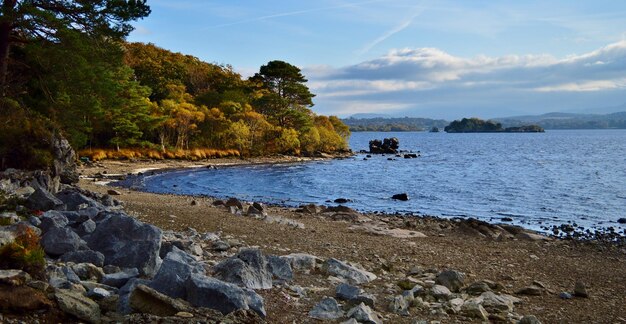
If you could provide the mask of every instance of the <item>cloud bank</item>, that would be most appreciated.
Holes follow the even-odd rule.
[[[594,112],[591,108],[618,106],[626,103],[626,41],[621,41],[585,54],[558,58],[548,55],[513,55],[497,57],[479,56],[471,58],[457,57],[436,48],[425,48],[392,50],[382,57],[350,66],[339,68],[321,66],[305,68],[304,72],[310,78],[309,86],[316,95],[316,110],[321,113],[345,116],[356,113],[389,113],[400,115],[447,118],[474,116],[488,118],[519,114],[533,114],[557,111],[579,111]]]

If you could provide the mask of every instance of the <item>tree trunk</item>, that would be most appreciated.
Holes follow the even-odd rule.
[[[13,28],[14,16],[14,11],[17,1],[18,0],[4,0],[2,3],[2,15],[0,18],[0,97],[5,97],[8,84],[7,85],[8,66],[10,47],[10,39]]]

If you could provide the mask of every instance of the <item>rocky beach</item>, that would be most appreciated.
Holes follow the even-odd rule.
[[[4,211],[0,242],[3,247],[27,231],[38,233],[46,256],[44,272],[28,274],[20,269],[0,270],[1,321],[9,323],[28,322],[114,322],[301,323],[325,321],[344,323],[445,323],[470,322],[537,323],[626,323],[626,250],[623,245],[600,240],[583,241],[550,237],[510,225],[469,220],[363,214],[340,205],[288,208],[230,199],[153,194],[105,185],[109,181],[152,170],[229,164],[291,162],[296,158],[252,160],[213,160],[198,162],[105,161],[79,167],[81,178],[77,185],[49,185],[55,182],[38,174],[7,170],[2,175],[2,189],[13,202],[5,203],[16,211]]]

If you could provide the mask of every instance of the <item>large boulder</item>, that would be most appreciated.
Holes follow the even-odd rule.
[[[257,289],[270,289],[272,286],[272,274],[268,268],[268,262],[259,249],[242,249],[237,255],[218,264],[214,268],[215,277],[224,281],[236,284],[246,288]]]
[[[362,269],[357,265],[331,258],[325,262],[325,269],[328,274],[333,275],[346,280],[352,284],[361,284],[369,282],[376,279],[378,277],[372,273]]]
[[[39,227],[44,233],[53,228],[61,228],[65,227],[70,223],[66,216],[62,213],[58,211],[51,210],[46,212],[39,218],[40,222]]]
[[[99,252],[90,250],[83,250],[81,251],[74,251],[68,252],[64,254],[60,257],[60,261],[64,262],[83,263],[89,263],[99,267],[102,267],[104,264],[104,259],[105,259],[103,254]]]
[[[65,208],[64,203],[49,192],[39,187],[37,187],[35,191],[28,198],[25,203],[25,206],[32,210],[36,210],[45,211],[54,209],[55,210],[64,210]]]
[[[66,253],[77,251],[86,247],[86,243],[74,232],[69,228],[52,228],[44,234],[41,240],[41,244],[44,250],[48,255],[55,256],[60,256]]]
[[[63,137],[56,132],[52,140],[52,149],[54,157],[53,168],[53,176],[57,176],[60,178],[60,182],[64,184],[73,184],[79,182],[79,174],[77,168],[77,162],[76,155],[69,142]]]
[[[293,271],[290,262],[286,259],[278,256],[272,255],[267,256],[268,266],[269,270],[276,280],[281,281],[291,281],[293,278]]]
[[[162,233],[160,229],[152,225],[143,223],[123,213],[109,213],[105,218],[100,221],[96,229],[88,238],[87,243],[91,249],[102,253],[105,257],[105,264],[110,265],[115,265],[124,268],[137,268],[141,275],[153,276],[160,265],[161,260],[159,254]]]
[[[57,193],[55,197],[60,200],[67,206],[67,210],[73,211],[77,211],[81,208],[78,207],[84,207],[84,206],[97,208],[102,209],[103,207],[101,204],[90,198],[86,196],[74,189],[67,189]]]
[[[240,309],[246,310],[250,308],[265,318],[266,314],[262,298],[252,290],[247,289],[243,289],[233,284],[224,282],[217,279],[195,274],[192,274],[187,281],[186,287],[187,289],[187,299],[194,307],[204,307],[217,310],[224,314],[227,314]]]
[[[192,273],[195,274],[205,275],[204,267],[196,261],[193,257],[173,245],[172,251],[167,254],[163,261],[159,270],[149,285],[152,288],[160,292],[173,298],[179,298],[186,299],[187,294],[185,284]]]

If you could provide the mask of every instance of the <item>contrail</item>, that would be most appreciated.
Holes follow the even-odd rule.
[[[390,37],[405,29],[411,25],[414,19],[420,15],[424,12],[425,8],[421,4],[417,6],[416,5],[414,14],[402,22],[379,37],[368,43],[360,50],[358,52],[359,55],[362,55],[368,52],[373,48]]]
[[[217,28],[225,27],[242,24],[258,21],[275,18],[281,17],[298,15],[315,12],[336,9],[351,7],[372,3],[380,2],[384,2],[386,0],[373,0],[369,1],[355,3],[351,3],[342,5],[327,7],[308,9],[296,11],[275,14],[252,18],[244,20],[212,26],[202,30]]]

